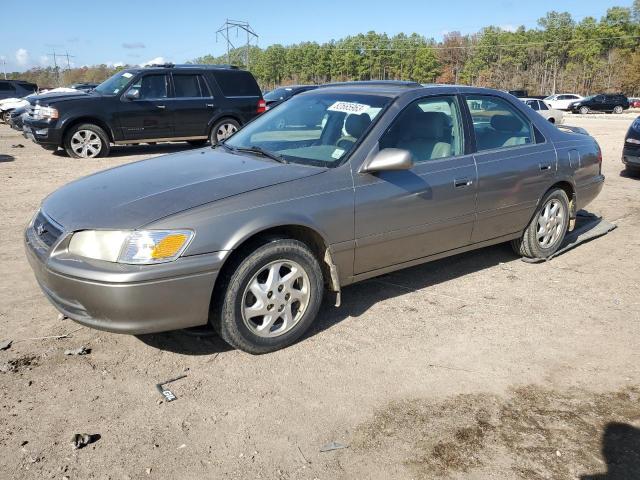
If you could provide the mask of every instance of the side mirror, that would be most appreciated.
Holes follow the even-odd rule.
[[[393,148],[386,148],[377,152],[368,162],[361,171],[364,173],[372,173],[380,171],[392,171],[407,170],[411,169],[414,165],[412,154],[408,150]]]
[[[139,89],[134,88],[130,88],[125,94],[125,98],[128,100],[138,100],[140,97],[140,93]]]

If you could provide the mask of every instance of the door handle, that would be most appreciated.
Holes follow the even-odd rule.
[[[457,188],[464,188],[473,184],[473,181],[467,178],[461,178],[459,179],[455,179],[454,182],[454,187]]]
[[[210,108],[214,108],[216,106],[213,104],[206,104],[206,107]]]
[[[164,105],[157,105],[157,108],[161,109],[165,109],[167,107]]]
[[[541,171],[551,170],[551,164],[540,164],[539,167]]]

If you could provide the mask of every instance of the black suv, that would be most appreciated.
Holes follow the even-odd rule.
[[[601,94],[590,96],[569,104],[568,109],[573,113],[587,114],[591,111],[602,112],[611,112],[619,114],[625,110],[629,109],[630,105],[627,97],[621,94]]]
[[[186,141],[197,146],[210,141],[214,144],[225,139],[266,108],[260,89],[251,73],[226,65],[177,65],[167,64],[123,70],[88,92],[68,93],[30,98],[30,105],[24,118],[24,135],[50,151],[62,146],[70,156],[77,158],[90,158],[109,155],[110,144],[154,143],[160,141]]]
[[[37,85],[29,82],[17,80],[0,80],[0,100],[8,98],[21,98],[36,92],[38,88]]]

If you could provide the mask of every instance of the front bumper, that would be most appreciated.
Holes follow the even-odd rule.
[[[58,121],[52,122],[41,120],[35,120],[26,116],[23,121],[23,134],[25,137],[42,146],[49,149],[62,145],[62,129],[57,126]]]
[[[173,330],[207,324],[213,286],[227,251],[181,258],[173,262],[156,265],[126,265],[85,259],[69,254],[62,246],[66,239],[57,242],[58,247],[49,249],[38,240],[37,232],[29,226],[25,232],[25,247],[27,257],[39,285],[51,303],[64,315],[85,326],[116,333],[141,334]]]
[[[623,149],[622,161],[624,165],[640,168],[640,146],[631,146],[626,143]]]

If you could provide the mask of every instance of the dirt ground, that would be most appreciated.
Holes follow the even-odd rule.
[[[640,179],[622,175],[621,152],[624,135],[634,116],[569,117],[565,123],[584,127],[597,138],[604,151],[605,188],[589,210],[619,225],[615,231],[543,264],[525,264],[504,244],[399,272],[345,288],[340,309],[327,300],[314,328],[300,343],[276,353],[255,357],[230,349],[218,339],[189,336],[183,332],[137,337],[98,332],[61,319],[39,290],[23,254],[22,229],[44,196],[71,180],[103,168],[187,148],[181,144],[116,148],[111,158],[90,161],[76,160],[44,151],[5,126],[0,124],[0,240],[0,340],[14,340],[10,348],[0,352],[0,479],[262,478],[267,479],[486,479],[624,479],[640,478]],[[163,402],[156,384],[186,373],[186,377],[168,385],[178,400]],[[101,436],[84,449],[73,450],[69,441],[76,432]],[[87,356],[66,356],[63,351],[83,346],[91,350]],[[322,452],[321,448],[334,440],[348,448]]]

